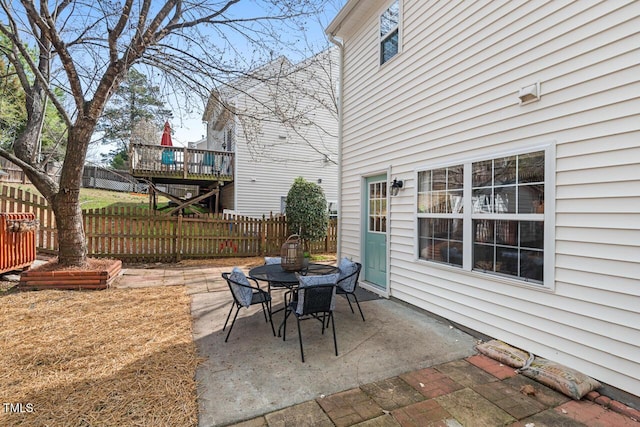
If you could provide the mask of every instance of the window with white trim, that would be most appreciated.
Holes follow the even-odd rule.
[[[337,219],[338,215],[338,206],[337,202],[333,201],[328,201],[327,203],[329,218],[332,219]]]
[[[420,257],[427,260],[462,266],[463,248],[463,186],[464,168],[462,164],[453,166],[419,172],[418,177],[418,222]]]
[[[399,42],[400,36],[399,32],[400,10],[399,0],[394,0],[390,5],[383,13],[380,17],[380,65],[384,64],[399,52]]]
[[[512,154],[483,160],[473,160],[448,166],[418,171],[417,202],[418,258],[428,261],[447,264],[469,270],[512,278],[536,284],[545,284],[545,221],[549,221],[545,215],[546,149],[536,151]]]

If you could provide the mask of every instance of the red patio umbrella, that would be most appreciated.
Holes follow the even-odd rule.
[[[161,146],[171,147],[172,145],[171,133],[171,129],[170,125],[168,121],[165,121],[164,129],[161,140]],[[164,165],[172,165],[175,163],[174,154],[173,150],[163,149],[162,152],[161,163]]]
[[[164,128],[161,141],[161,145],[164,146],[172,146],[171,132],[171,128],[169,123],[167,120],[164,125]]]

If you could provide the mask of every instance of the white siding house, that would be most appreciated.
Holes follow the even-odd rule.
[[[295,178],[302,177],[321,186],[328,202],[335,206],[337,201],[337,103],[335,95],[338,72],[336,49],[331,49],[298,64],[293,64],[281,57],[250,75],[236,80],[219,91],[212,91],[203,119],[207,124],[207,137],[194,148],[235,152],[234,183],[222,187],[221,198],[223,207],[242,215],[258,217],[271,214],[280,214],[284,208],[284,200]]]
[[[363,263],[364,286],[379,293],[402,300],[480,332],[578,370],[616,388],[640,397],[640,1],[497,1],[349,0],[326,31],[342,51],[341,169],[339,253]],[[392,181],[403,182],[394,197],[391,193]]]

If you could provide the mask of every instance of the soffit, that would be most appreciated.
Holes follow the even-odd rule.
[[[378,13],[381,9],[390,0],[349,0],[325,30],[327,34],[336,36],[342,38],[351,33],[374,14]]]

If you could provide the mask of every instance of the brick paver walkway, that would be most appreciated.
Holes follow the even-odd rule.
[[[640,427],[640,411],[622,405],[596,393],[591,393],[581,401],[575,401],[551,389],[517,373],[513,369],[483,355],[476,355],[463,360],[458,360],[372,383],[283,409],[234,425],[240,427],[358,426],[363,427],[451,427],[463,426],[478,427],[484,426],[541,427]]]

